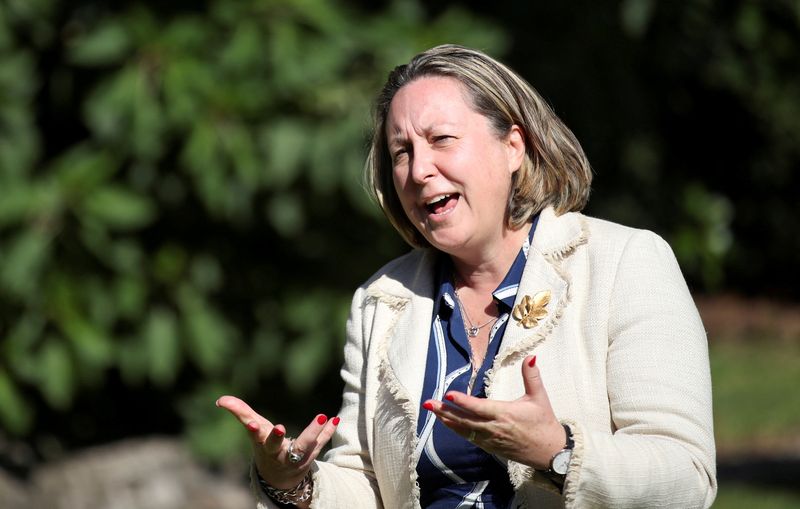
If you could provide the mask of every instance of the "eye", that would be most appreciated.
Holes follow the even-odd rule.
[[[398,148],[392,152],[392,160],[395,162],[403,158],[407,155],[408,151],[406,147],[401,147],[399,148]]]
[[[451,141],[454,137],[455,136],[449,135],[437,135],[432,138],[433,143],[436,144],[445,144]]]

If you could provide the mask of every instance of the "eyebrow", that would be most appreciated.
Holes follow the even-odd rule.
[[[387,145],[391,145],[394,143],[406,142],[406,137],[402,133],[402,129],[396,126],[392,129],[390,126],[391,133],[387,137]],[[451,128],[455,126],[455,124],[446,120],[445,122],[430,124],[423,128],[423,132],[427,134],[438,128]]]

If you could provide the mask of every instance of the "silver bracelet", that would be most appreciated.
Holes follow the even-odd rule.
[[[290,489],[278,489],[271,486],[258,474],[257,475],[259,484],[263,491],[273,500],[282,504],[295,504],[299,502],[304,502],[310,499],[313,493],[313,480],[310,468],[308,472],[298,485]]]

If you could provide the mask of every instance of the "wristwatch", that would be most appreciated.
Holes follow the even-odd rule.
[[[574,441],[571,429],[568,425],[562,424],[566,433],[566,443],[563,449],[557,452],[551,459],[548,469],[542,472],[545,476],[558,485],[563,486],[565,478],[571,459],[574,446]]]

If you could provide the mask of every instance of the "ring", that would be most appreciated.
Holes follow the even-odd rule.
[[[294,464],[299,463],[304,457],[304,453],[298,453],[294,452],[294,445],[296,441],[292,440],[288,448],[287,453],[288,461]]]
[[[474,441],[476,437],[476,430],[472,430],[469,435],[467,439],[470,442],[474,442]]]

